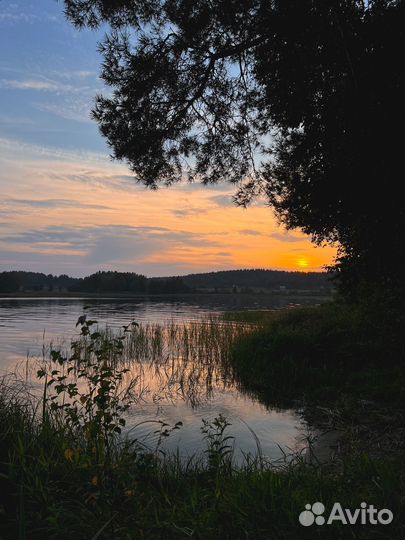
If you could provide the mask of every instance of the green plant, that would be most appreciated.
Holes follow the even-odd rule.
[[[124,414],[135,400],[134,390],[137,380],[125,380],[125,375],[130,369],[121,366],[119,361],[124,349],[124,342],[127,336],[128,326],[119,335],[103,337],[100,331],[92,329],[98,321],[90,320],[84,315],[78,318],[76,326],[80,325],[80,338],[72,342],[70,355],[64,356],[59,350],[51,350],[51,358],[49,363],[36,372],[39,379],[45,379],[44,390],[44,407],[45,414],[64,421],[72,436],[86,441],[90,456],[94,456],[94,463],[106,465],[110,462],[113,442],[121,433],[126,423]],[[75,448],[66,448],[67,460],[75,455]]]
[[[232,424],[221,414],[220,414],[211,421],[202,419],[203,426],[201,428],[207,447],[205,451],[208,459],[208,468],[217,475],[231,472],[232,468],[233,443],[230,442],[234,440],[234,436],[225,435],[225,431]]]

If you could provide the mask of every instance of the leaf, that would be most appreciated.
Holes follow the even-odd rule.
[[[85,324],[87,316],[85,315],[81,315],[78,319],[76,323],[76,327],[80,325],[81,325]]]

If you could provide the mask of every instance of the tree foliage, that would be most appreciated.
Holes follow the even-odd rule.
[[[148,278],[142,275],[131,272],[99,271],[83,278],[75,278],[65,275],[55,276],[51,274],[47,275],[40,273],[20,271],[12,271],[8,272],[0,272],[0,293],[28,292],[51,291],[55,292],[116,293],[151,294],[181,293],[189,292],[189,288],[180,277]]]
[[[336,242],[341,247],[337,267],[351,292],[363,281],[374,283],[381,281],[391,288],[398,284],[403,255],[402,229],[403,217],[401,172],[403,64],[402,0],[65,0],[65,14],[76,26],[96,28],[108,23],[109,31],[100,45],[103,61],[101,77],[112,92],[104,96],[97,95],[93,115],[112,149],[112,157],[127,161],[137,180],[153,188],[162,183],[168,185],[185,178],[210,183],[225,180],[237,185],[236,202],[245,205],[256,195],[262,194],[275,209],[280,221],[289,228],[300,227],[317,242]]]
[[[65,275],[57,276],[31,272],[19,271],[0,272],[0,293],[37,292],[51,291],[57,292],[112,293],[152,294],[181,294],[205,289],[222,291],[231,289],[235,286],[240,289],[249,290],[263,289],[268,290],[278,290],[281,285],[293,290],[309,290],[331,292],[332,287],[325,273],[307,272],[309,273],[277,271],[261,269],[240,270],[224,271],[177,276],[148,278],[142,275],[130,272],[104,271],[97,272],[83,278],[75,278]]]

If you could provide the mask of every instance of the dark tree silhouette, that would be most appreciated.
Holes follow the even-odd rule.
[[[153,188],[161,183],[169,185],[184,178],[210,183],[225,180],[237,184],[235,202],[245,205],[256,195],[264,194],[287,228],[300,227],[317,242],[336,242],[340,247],[336,268],[347,291],[365,293],[360,284],[381,285],[396,291],[402,282],[403,246],[403,182],[401,177],[403,64],[402,1],[387,0],[65,0],[65,14],[77,26],[95,28],[107,23],[111,29],[100,46],[103,57],[102,78],[113,92],[107,97],[97,96],[93,114],[112,149],[112,157],[127,162],[137,180]]]
[[[277,271],[261,269],[223,271],[175,276],[148,278],[143,275],[130,272],[104,271],[99,271],[83,278],[75,278],[64,275],[57,276],[40,273],[21,271],[10,271],[0,272],[0,293],[16,293],[48,291],[58,292],[115,293],[152,294],[176,294],[192,292],[196,290],[213,289],[230,289],[234,285],[243,289],[256,290],[260,288],[268,290],[279,290],[279,286],[286,286],[290,290],[310,290],[318,292],[331,293],[332,287],[326,274],[313,272],[308,273]]]

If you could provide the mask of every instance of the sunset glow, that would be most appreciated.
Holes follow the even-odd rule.
[[[247,209],[233,206],[232,187],[223,184],[211,190],[199,185],[185,185],[166,188],[153,192],[137,185],[124,166],[113,164],[102,156],[67,156],[45,147],[27,146],[21,149],[18,143],[1,140],[0,145],[3,154],[2,181],[3,200],[0,207],[3,233],[0,244],[2,254],[1,269],[22,268],[38,271],[76,275],[84,275],[100,269],[112,269],[141,272],[150,275],[164,275],[236,268],[267,268],[304,271],[319,270],[335,256],[333,248],[317,248],[299,231],[287,232],[278,226],[271,210],[261,202]]]
[[[151,192],[136,183],[124,164],[112,163],[108,157],[109,150],[89,115],[94,95],[104,90],[98,76],[99,58],[96,52],[97,32],[77,31],[65,21],[57,3],[49,1],[44,9],[33,4],[24,12],[10,4],[7,17],[0,18],[0,39],[4,50],[11,39],[15,45],[0,67],[1,110],[0,115],[0,178],[2,197],[0,208],[0,270],[19,269],[80,276],[102,269],[140,272],[149,276],[186,274],[192,272],[242,268],[259,268],[304,271],[320,270],[332,262],[335,252],[333,248],[317,248],[299,231],[287,232],[278,225],[272,211],[261,200],[246,210],[234,206],[232,199],[234,188],[224,184],[209,188],[197,185],[183,185]]]
[[[307,269],[309,267],[309,263],[307,259],[303,257],[297,260],[297,266],[301,269]]]

